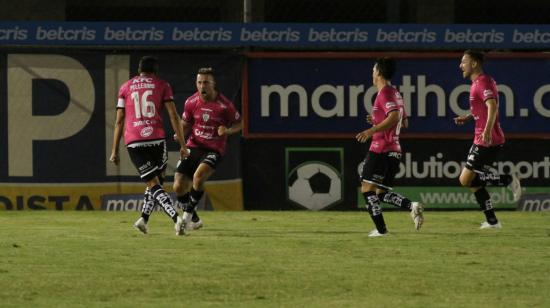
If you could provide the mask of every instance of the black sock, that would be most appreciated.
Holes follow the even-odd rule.
[[[177,199],[181,206],[183,211],[189,206],[190,199],[189,192],[188,192],[183,195],[179,195],[178,194]]]
[[[193,211],[192,222],[196,222],[195,223],[199,221],[200,219],[197,213],[196,209]]]
[[[487,173],[477,173],[470,186],[473,187],[483,187],[488,184],[494,186],[501,187],[505,187],[509,185],[512,181],[512,176],[508,174],[499,175],[501,174],[485,172]]]
[[[182,206],[182,210],[186,211],[186,209],[191,207],[190,202],[190,192],[186,192],[183,196],[178,196],[178,200],[181,204]],[[197,207],[193,207],[192,206],[193,210],[192,222],[198,222],[200,219],[197,213],[196,208]]]
[[[486,220],[488,223],[493,225],[498,223],[498,221],[496,217],[488,191],[484,188],[481,188],[474,193],[476,200],[478,203],[481,209],[484,213],[486,217]]]
[[[378,195],[379,200],[386,203],[391,204],[398,207],[404,208],[410,210],[411,208],[411,200],[399,194],[394,192],[390,192],[386,191],[379,194]]]
[[[512,181],[512,176],[507,174],[499,175],[500,174],[486,173],[485,174],[479,175],[481,179],[493,186],[504,187],[508,186]]]
[[[475,177],[474,178],[470,184],[470,187],[485,187],[487,183],[483,180],[481,180],[480,175],[476,173]]]
[[[204,193],[204,191],[198,191],[193,188],[191,188],[191,190],[189,194],[190,195],[190,199],[189,206],[184,210],[189,213],[193,213],[195,209],[198,204]]]
[[[380,201],[378,197],[375,192],[369,191],[363,193],[367,206],[367,209],[375,225],[378,232],[382,234],[387,233],[385,222],[382,214],[382,210],[380,206]]]
[[[167,215],[169,215],[175,223],[177,221],[177,217],[178,215],[176,210],[174,209],[172,201],[170,197],[164,190],[161,185],[155,185],[155,186],[151,188],[151,193],[153,197],[162,207]]]

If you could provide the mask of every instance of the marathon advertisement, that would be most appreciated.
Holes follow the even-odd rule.
[[[510,25],[494,24],[478,25],[438,24],[373,24],[275,23],[161,23],[145,22],[141,23],[119,22],[0,22],[0,44],[5,45],[66,46],[169,46],[206,47],[231,47],[316,48],[348,48],[369,50],[376,49],[429,49],[436,50],[474,48],[486,49],[547,50],[550,43],[550,25]]]
[[[312,178],[319,172],[329,174],[328,169],[320,167],[323,163],[314,166],[313,171],[305,169],[303,178],[310,179],[307,187],[301,190],[312,200],[306,199],[302,196],[294,197],[290,193],[295,175],[294,168],[274,168],[269,166],[289,165],[285,157],[296,148],[300,148],[303,153],[312,153],[300,159],[305,166],[316,161],[327,161],[319,152],[319,149],[339,149],[344,157],[344,170],[340,179],[343,195],[343,201],[331,207],[308,209],[343,210],[356,210],[364,207],[364,201],[360,191],[359,174],[368,146],[359,143],[352,138],[347,139],[299,140],[278,140],[246,139],[243,150],[246,159],[255,162],[243,165],[243,186],[247,209],[277,210],[296,209],[296,200],[308,200],[302,203],[314,203],[315,194],[328,193],[330,189],[329,183],[337,185],[337,181],[324,180],[325,188],[321,188],[320,180]],[[467,188],[461,187],[458,179],[467,157],[471,142],[467,140],[437,139],[402,139],[403,155],[393,189],[414,201],[425,203],[427,209],[479,209],[474,196]],[[544,140],[534,139],[519,140],[513,139],[506,143],[497,162],[492,167],[494,172],[503,173],[515,173],[521,181],[524,199],[522,208],[545,208],[546,203],[533,197],[542,194],[546,197],[550,191],[550,144]],[[515,210],[520,204],[519,200],[515,200],[510,190],[505,187],[495,187],[487,186],[497,209]],[[396,209],[392,206],[383,205],[385,209]],[[272,183],[287,183],[284,185],[276,185]],[[248,154],[258,158],[253,160]]]
[[[9,53],[0,55],[0,209],[100,209],[102,194],[143,194],[144,184],[134,185],[141,182],[123,144],[120,148],[121,163],[117,166],[109,162],[116,113],[115,109],[119,87],[132,76],[136,75],[139,60],[142,56],[152,54],[158,57],[160,62],[160,77],[171,84],[177,109],[182,114],[184,101],[196,91],[195,81],[198,67],[211,67],[215,69],[218,89],[240,109],[240,67],[242,62],[240,56],[166,52],[120,53],[93,52],[71,53],[33,53],[29,50],[25,53]],[[208,197],[214,209],[242,209],[239,135],[229,137],[227,154],[211,179],[211,193]],[[173,132],[166,114],[164,120],[168,151],[167,190],[171,190],[171,182],[179,156],[179,146],[172,138]]]
[[[459,65],[463,53],[354,53],[350,54],[326,53],[249,53],[247,62],[248,66],[245,82],[245,136],[252,138],[302,138],[349,137],[364,129],[366,115],[370,113],[377,90],[372,84],[372,73],[375,57],[388,56],[396,57],[397,69],[391,81],[402,94],[410,125],[404,135],[427,138],[469,134],[473,129],[473,122],[463,126],[454,125],[453,117],[469,113],[469,98],[470,80],[463,79]],[[550,54],[539,54],[489,53],[483,70],[496,80],[499,93],[499,112],[501,125],[506,134],[524,138],[550,137],[550,68]],[[529,74],[528,82],[517,75],[520,68]]]

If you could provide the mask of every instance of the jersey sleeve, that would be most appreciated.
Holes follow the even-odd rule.
[[[390,112],[394,110],[398,110],[399,108],[396,98],[392,94],[390,91],[384,91],[382,94],[381,106],[380,106],[386,115]]]
[[[228,106],[227,111],[225,115],[225,121],[229,124],[227,125],[231,126],[236,123],[239,122],[241,117],[239,112],[236,109],[232,103],[229,103]]]
[[[487,101],[489,99],[496,99],[496,88],[493,81],[490,79],[484,79],[479,83],[478,88],[479,94],[483,102]]]
[[[167,102],[172,101],[174,100],[172,87],[171,86],[168,82],[165,82],[164,85],[163,96],[162,98],[163,102]]]
[[[193,102],[188,99],[187,99],[185,103],[184,104],[184,109],[182,115],[182,120],[188,123],[192,123],[194,122],[193,111]]]
[[[127,86],[127,82],[120,87],[118,94],[118,99],[116,107],[117,109],[121,108],[125,108],[125,102],[127,94],[126,93]]]

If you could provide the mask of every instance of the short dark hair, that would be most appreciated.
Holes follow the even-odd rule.
[[[389,57],[380,57],[382,58],[377,58],[375,62],[377,69],[382,77],[387,80],[390,80],[395,72],[396,68],[396,63],[394,59]]]
[[[210,75],[214,76],[214,71],[212,67],[202,67],[201,69],[200,67],[197,74],[201,74]]]
[[[152,73],[157,74],[159,70],[159,63],[157,58],[153,56],[144,56],[140,59],[139,63],[138,72],[141,73]]]
[[[464,54],[469,56],[472,59],[477,62],[478,62],[479,65],[482,66],[485,60],[485,56],[484,52],[470,49],[469,49],[465,51],[464,50]]]

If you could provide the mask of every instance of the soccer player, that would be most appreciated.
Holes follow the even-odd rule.
[[[241,130],[242,126],[240,115],[230,100],[217,90],[213,68],[200,68],[196,78],[197,92],[191,96],[185,101],[181,124],[184,132],[187,137],[187,145],[190,151],[190,156],[179,160],[174,178],[173,188],[184,211],[183,215],[186,229],[191,230],[201,228],[203,224],[196,211],[196,207],[204,193],[204,183],[213,175],[225,152],[227,136],[237,133]]]
[[[183,158],[189,155],[185,144],[179,117],[173,99],[173,93],[169,83],[157,77],[159,66],[157,58],[150,56],[145,56],[140,59],[138,71],[139,75],[132,78],[121,86],[118,97],[117,111],[112,149],[110,161],[118,166],[119,160],[119,147],[121,136],[124,131],[124,139],[129,155],[141,178],[147,185],[144,196],[144,204],[142,210],[141,217],[135,222],[134,227],[146,234],[148,230],[147,224],[151,213],[154,208],[156,202],[161,205],[165,212],[175,222],[176,235],[184,235],[184,219],[179,216],[170,197],[162,187],[163,173],[166,167],[167,157],[165,135],[161,113],[165,106],[168,112],[171,125],[175,132],[180,145],[180,154]]]
[[[413,202],[409,199],[391,190],[396,174],[399,170],[399,165],[402,154],[399,138],[401,128],[408,125],[404,110],[403,100],[397,89],[391,86],[390,80],[396,69],[395,61],[387,56],[376,60],[373,69],[372,80],[378,91],[372,110],[372,114],[368,117],[368,121],[374,126],[357,134],[356,138],[359,142],[363,143],[372,138],[369,150],[366,156],[361,177],[361,190],[365,199],[368,211],[376,227],[368,236],[373,237],[383,236],[388,233],[380,205],[381,201],[410,210],[410,215],[414,222],[416,230],[420,229],[423,223],[423,205],[418,202]]]
[[[463,78],[469,78],[472,82],[469,98],[470,106],[470,113],[453,119],[457,125],[462,125],[471,119],[475,121],[474,139],[468,155],[466,164],[461,173],[459,179],[462,186],[470,188],[486,218],[481,224],[480,229],[501,228],[501,225],[496,217],[490,196],[485,187],[488,184],[496,186],[509,186],[516,201],[521,197],[521,185],[516,175],[502,174],[497,174],[490,169],[491,164],[495,161],[505,142],[504,134],[499,122],[498,103],[498,94],[496,84],[493,78],[483,72],[484,54],[478,51],[466,50],[463,55],[459,66],[462,71]]]

